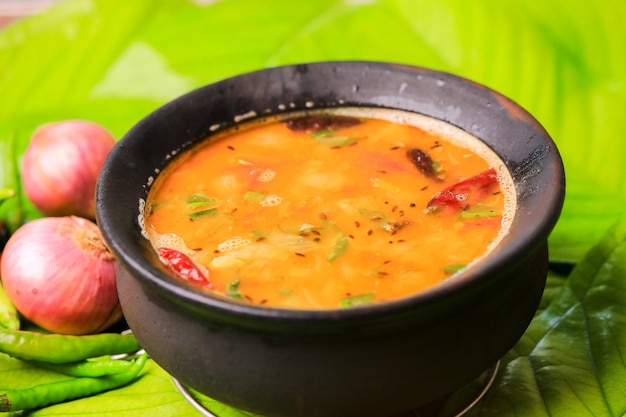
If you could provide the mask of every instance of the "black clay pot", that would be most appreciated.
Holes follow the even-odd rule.
[[[102,171],[97,190],[97,219],[109,246],[119,260],[118,289],[126,320],[145,350],[160,365],[183,384],[230,405],[271,417],[383,417],[431,402],[473,380],[500,359],[521,337],[538,307],[547,276],[547,238],[560,213],[564,196],[564,171],[556,146],[538,122],[518,105],[490,89],[454,75],[411,66],[370,62],[324,62],[278,67],[241,75],[195,90],[156,110],[131,129],[112,151]],[[329,108],[338,106],[400,109],[444,120],[482,139],[505,162],[516,184],[517,208],[509,234],[483,262],[430,291],[393,302],[342,310],[300,311],[265,308],[231,302],[201,293],[170,278],[138,226],[141,199],[146,198],[151,181],[170,160],[172,155],[241,120],[299,110]]]

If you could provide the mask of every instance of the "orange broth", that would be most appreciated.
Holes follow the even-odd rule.
[[[465,268],[487,253],[505,232],[512,205],[508,173],[483,143],[452,126],[416,115],[400,122],[383,111],[374,117],[322,114],[251,124],[183,152],[157,178],[150,190],[143,216],[144,232],[156,249],[171,248],[179,256],[179,263],[160,252],[162,261],[171,267],[175,277],[208,292],[271,308],[326,309],[393,300],[427,290]],[[195,277],[180,268],[186,261],[194,271]],[[433,204],[436,198],[450,197]]]

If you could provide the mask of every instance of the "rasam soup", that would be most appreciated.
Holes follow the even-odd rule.
[[[245,125],[181,153],[152,183],[142,218],[145,233],[174,277],[208,292],[258,305],[283,308],[314,309],[347,307],[397,299],[426,290],[467,267],[487,253],[505,232],[514,210],[512,182],[501,162],[482,142],[448,124],[415,114],[381,111],[369,113],[344,108],[343,112],[295,114],[283,119]]]

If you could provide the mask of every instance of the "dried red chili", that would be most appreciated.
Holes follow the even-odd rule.
[[[209,288],[212,288],[212,283],[204,274],[196,264],[192,261],[190,257],[179,251],[169,248],[162,247],[157,250],[158,254],[165,262],[168,267],[179,276],[186,280],[198,285]]]
[[[418,148],[414,148],[407,150],[406,155],[412,164],[425,176],[430,179],[437,181],[441,181],[440,174],[435,167],[435,165],[431,157],[425,152]]]
[[[456,212],[460,212],[468,205],[476,203],[495,190],[498,185],[497,173],[492,167],[475,176],[461,181],[451,186],[436,194],[430,201],[427,206],[428,212],[439,212],[446,209]]]

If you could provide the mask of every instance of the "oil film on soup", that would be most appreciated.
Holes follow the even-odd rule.
[[[473,136],[449,124],[417,114],[386,110],[343,108],[329,113],[309,111],[246,124],[215,136],[181,153],[155,178],[140,216],[144,233],[174,278],[212,294],[267,307],[302,309],[332,309],[388,301],[416,294],[440,283],[479,260],[505,235],[515,209],[512,179],[501,161],[488,147]]]

